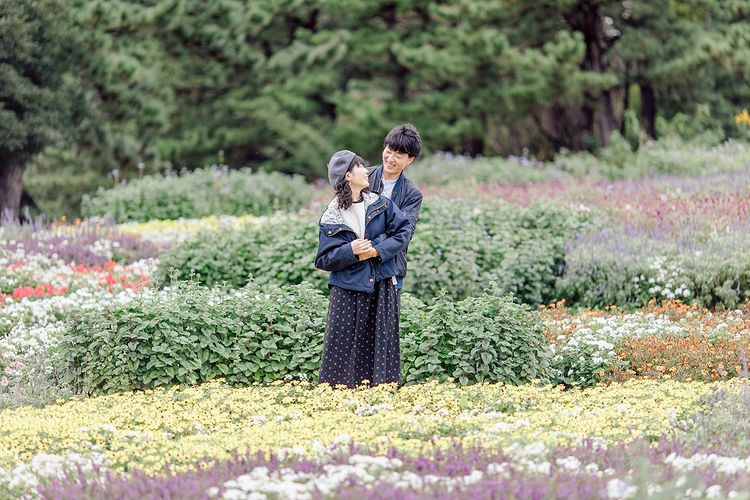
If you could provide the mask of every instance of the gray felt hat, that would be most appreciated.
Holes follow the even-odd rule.
[[[344,179],[346,173],[351,162],[356,155],[356,154],[348,150],[342,150],[337,152],[333,155],[328,163],[328,176],[331,186],[335,187],[337,183]]]

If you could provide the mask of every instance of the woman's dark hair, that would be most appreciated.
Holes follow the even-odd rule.
[[[353,202],[352,192],[347,180],[344,178],[335,185],[335,192],[338,199],[338,207],[341,209],[346,209],[350,208]],[[355,165],[361,164],[365,165],[365,161],[359,156],[355,156],[350,163],[347,169],[347,173],[353,169]],[[369,192],[369,187],[362,189],[362,193]]]
[[[422,142],[419,133],[414,125],[406,123],[395,127],[387,134],[384,140],[384,145],[399,153],[404,153],[415,158],[419,157],[421,153],[421,148]]]

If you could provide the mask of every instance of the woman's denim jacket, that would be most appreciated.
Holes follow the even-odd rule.
[[[398,207],[387,198],[374,193],[363,193],[365,208],[365,238],[373,241],[373,246],[378,252],[378,257],[360,261],[351,249],[351,242],[357,238],[356,234],[343,220],[336,197],[330,204],[320,219],[319,247],[315,262],[316,268],[331,272],[328,285],[356,291],[373,292],[375,282],[397,275],[395,257],[408,245],[411,234],[411,224]],[[374,241],[379,236],[384,234],[385,238]]]

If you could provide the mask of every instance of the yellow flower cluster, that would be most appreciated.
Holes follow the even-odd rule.
[[[175,233],[194,234],[203,230],[215,230],[227,228],[235,228],[248,223],[256,222],[263,219],[261,217],[250,215],[243,215],[241,216],[210,216],[197,219],[153,220],[148,222],[138,223],[127,223],[119,224],[118,228],[124,232],[143,235],[148,234]]]
[[[418,453],[433,438],[438,446],[447,446],[454,440],[491,447],[540,441],[550,444],[575,442],[584,437],[599,438],[606,442],[626,441],[641,436],[656,436],[670,429],[673,420],[698,410],[698,399],[715,387],[709,384],[641,380],[583,390],[565,390],[559,387],[528,385],[518,387],[487,383],[458,388],[455,384],[434,382],[397,388],[390,386],[352,390],[334,390],[326,386],[313,387],[306,383],[279,383],[232,389],[219,381],[185,389],[173,388],[64,401],[44,408],[25,407],[0,412],[0,467],[9,468],[40,453],[61,454],[68,452],[102,451],[108,458],[110,469],[122,472],[137,468],[156,473],[168,461],[180,469],[190,468],[206,459],[229,458],[232,451],[304,450],[309,455],[334,443],[351,440],[379,450],[392,445],[404,451]]]
[[[739,114],[735,115],[735,123],[739,125],[741,125],[750,126],[750,113],[745,107]]]

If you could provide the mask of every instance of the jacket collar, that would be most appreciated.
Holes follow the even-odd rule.
[[[383,181],[383,165],[381,164],[373,169],[370,174],[372,176],[371,189],[374,192],[381,194],[384,186]],[[392,193],[391,198],[392,200],[400,188],[404,177],[403,171],[395,183]]]
[[[338,197],[333,197],[335,198],[331,201],[321,217],[320,224],[345,224],[341,210],[338,206]],[[380,196],[379,194],[371,192],[362,193],[364,199],[365,211],[367,211],[371,205],[375,204],[379,200]]]

